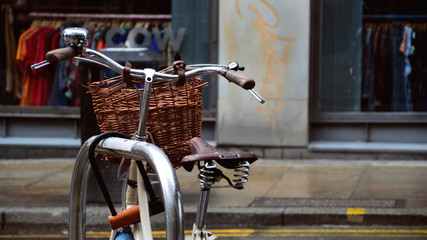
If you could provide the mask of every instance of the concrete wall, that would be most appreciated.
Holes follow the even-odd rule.
[[[307,146],[308,142],[309,51],[310,0],[250,0],[240,1],[220,0],[219,13],[219,63],[225,63],[235,60],[246,67],[245,74],[253,77],[257,82],[256,90],[268,101],[262,106],[247,92],[234,85],[230,85],[227,81],[220,81],[219,88],[216,134],[217,145],[248,145],[278,147],[300,147]]]

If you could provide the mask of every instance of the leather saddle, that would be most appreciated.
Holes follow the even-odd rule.
[[[219,151],[202,139],[203,138],[196,137],[190,140],[190,147],[192,154],[185,156],[182,160],[182,166],[188,171],[192,171],[193,167],[196,162],[205,161],[214,161],[223,167],[229,169],[233,169],[238,168],[241,162],[246,161],[250,164],[258,159],[257,155],[251,152],[237,151]]]

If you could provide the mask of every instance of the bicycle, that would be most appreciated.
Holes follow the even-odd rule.
[[[62,37],[67,47],[50,51],[46,55],[46,60],[40,63],[35,64],[30,68],[37,69],[47,65],[74,58],[101,66],[115,71],[124,77],[120,80],[124,80],[129,88],[135,87],[139,93],[138,87],[129,82],[129,77],[143,80],[144,84],[142,94],[140,93],[138,129],[131,140],[128,135],[117,132],[106,132],[88,139],[82,146],[77,156],[72,178],[70,194],[69,239],[85,239],[86,197],[86,189],[88,173],[92,169],[96,177],[111,213],[109,220],[112,229],[110,239],[118,239],[123,234],[127,234],[134,239],[153,239],[150,223],[150,216],[164,211],[166,220],[166,239],[184,239],[184,232],[183,211],[178,181],[175,173],[175,169],[165,151],[154,144],[148,142],[147,123],[152,86],[156,82],[167,82],[179,85],[185,84],[186,80],[197,76],[211,74],[220,75],[251,93],[259,102],[264,103],[264,99],[254,90],[255,81],[249,77],[236,71],[245,69],[234,62],[226,65],[203,64],[186,66],[182,60],[175,60],[173,68],[160,73],[152,69],[132,69],[121,65],[99,52],[86,47],[90,37],[88,30],[81,28],[67,28],[62,33]],[[199,170],[199,177],[201,188],[196,219],[193,226],[193,239],[206,240],[212,235],[206,230],[205,223],[209,197],[210,189],[218,187],[229,187],[241,189],[248,180],[250,164],[258,159],[254,153],[238,151],[224,152],[219,151],[197,136],[189,141],[190,154],[182,158],[181,164],[187,171],[191,171],[195,165]],[[94,159],[95,153],[112,155],[122,158],[131,159],[123,189],[122,200],[123,204],[122,211],[116,212],[104,182]],[[153,173],[160,186],[160,197],[156,196],[148,171]],[[235,170],[234,179],[230,179],[218,168],[217,164],[226,169]],[[213,185],[223,179],[227,180],[228,185],[220,186]]]

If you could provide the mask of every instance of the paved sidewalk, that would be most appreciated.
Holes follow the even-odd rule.
[[[211,191],[207,225],[220,223],[229,227],[261,225],[341,224],[384,225],[427,225],[427,161],[391,161],[307,160],[270,160],[262,159],[251,165],[249,181],[241,191],[227,188],[215,189]],[[1,231],[13,230],[16,225],[25,223],[34,227],[45,225],[56,226],[66,230],[68,222],[68,207],[70,183],[74,162],[70,159],[46,159],[42,160],[0,160],[0,218]],[[182,195],[187,226],[193,221],[199,194],[199,185],[196,171],[189,173],[181,168],[177,172]],[[88,225],[96,226],[105,224],[105,216],[108,210],[102,203],[88,205]],[[231,177],[232,172],[224,172]]]

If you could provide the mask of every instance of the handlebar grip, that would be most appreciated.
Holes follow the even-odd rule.
[[[70,47],[65,47],[67,48],[61,48],[50,51],[45,56],[47,61],[52,64],[55,64],[61,61],[67,60],[72,58],[78,55],[77,51]]]
[[[255,80],[250,77],[238,72],[233,70],[230,70],[225,73],[224,77],[231,82],[232,82],[241,87],[244,89],[249,90],[254,88],[255,86]]]

